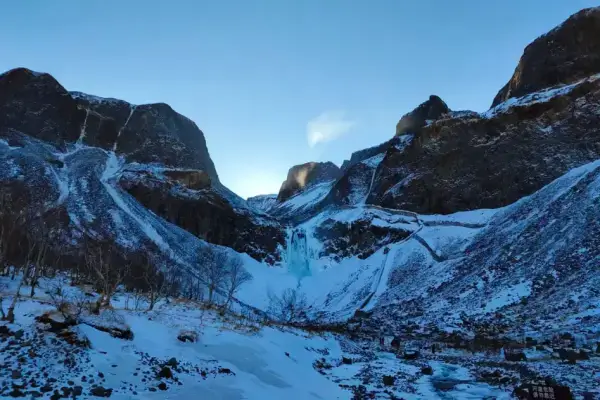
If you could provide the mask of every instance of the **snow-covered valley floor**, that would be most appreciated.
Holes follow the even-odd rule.
[[[47,312],[55,312],[54,302],[44,290],[56,290],[56,281],[43,279],[33,298],[28,297],[31,288],[21,287],[21,297],[15,309],[15,323],[0,322],[0,397],[87,398],[102,396],[117,399],[359,399],[512,399],[511,376],[518,375],[522,364],[505,362],[498,353],[490,355],[462,353],[447,348],[433,353],[425,349],[417,360],[405,360],[381,349],[377,340],[352,340],[347,336],[328,333],[318,334],[270,324],[266,326],[239,316],[204,309],[200,304],[176,299],[159,304],[153,311],[135,311],[135,300],[130,294],[120,293],[112,299],[113,310],[104,310],[100,315],[81,318],[83,322],[62,331],[35,319]],[[531,363],[535,368],[571,373],[572,379],[586,385],[598,378],[598,357],[571,367],[554,361]],[[4,310],[8,307],[15,292],[17,279],[0,278]],[[133,337],[128,339],[114,337],[104,331],[108,326],[132,331]],[[199,334],[197,342],[183,342],[178,339],[182,332]],[[85,294],[78,288],[64,286],[72,299]],[[489,383],[481,380],[482,371],[489,371]],[[503,371],[498,376],[493,373],[497,370]]]

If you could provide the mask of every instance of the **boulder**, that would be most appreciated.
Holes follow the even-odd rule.
[[[198,341],[198,334],[196,331],[186,330],[181,330],[176,338],[180,341],[186,343],[184,342],[189,342],[194,343]]]
[[[419,106],[409,113],[404,115],[396,125],[396,137],[405,134],[416,134],[420,132],[421,128],[427,125],[430,121],[434,121],[440,118],[444,114],[450,112],[450,110],[444,101],[439,97],[435,95],[431,95],[428,100],[419,105]]]
[[[79,109],[77,102],[71,97],[67,90],[63,87],[49,74],[35,72],[25,68],[16,68],[0,75],[0,128],[5,129],[9,128],[62,147],[69,142],[75,142],[80,135],[80,129],[85,117],[85,112]]]

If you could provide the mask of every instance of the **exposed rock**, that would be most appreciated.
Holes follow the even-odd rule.
[[[77,92],[72,92],[80,107],[88,117],[86,124],[82,125],[83,143],[101,147],[109,150],[113,149],[126,157],[127,161],[143,163],[157,163],[171,167],[192,169],[205,171],[214,182],[219,181],[215,167],[209,155],[204,136],[195,123],[174,111],[171,107],[163,103],[140,105],[133,105],[121,100],[100,98]]]
[[[526,47],[513,75],[509,81],[499,92],[494,99],[492,107],[510,98],[522,96],[542,89],[560,84],[568,84],[600,72],[600,7],[585,9],[573,15],[559,26],[538,38]]]
[[[292,196],[306,188],[316,184],[336,179],[341,176],[341,170],[334,164],[330,162],[311,162],[294,166],[288,172],[287,177],[280,189],[277,199],[278,202],[283,202]]]
[[[600,152],[600,80],[589,79],[568,91],[554,93],[541,101],[525,99],[509,108],[494,110],[478,117],[450,115],[423,128],[405,149],[390,147],[378,168],[368,202],[389,208],[404,209],[422,213],[450,213],[458,211],[483,208],[495,208],[504,206],[534,192],[571,169],[599,158]]]
[[[177,337],[178,340],[185,343],[186,342],[190,342],[194,343],[198,341],[198,333],[195,331],[185,330],[181,330],[183,331],[180,331]]]
[[[79,109],[76,102],[64,88],[49,74],[34,72],[25,68],[17,68],[0,75],[0,128],[11,128],[42,140],[61,146],[68,142],[75,142],[80,134],[80,128],[85,116],[85,112]]]
[[[410,235],[410,232],[392,227],[383,227],[371,224],[371,220],[365,219],[353,221],[349,223],[332,220],[330,219],[319,225],[316,230],[316,237],[323,242],[323,247],[320,256],[331,255],[339,259],[351,256],[356,255],[361,259],[365,259],[389,243],[397,242],[404,239]]]
[[[420,132],[421,128],[427,125],[429,121],[434,121],[440,118],[444,114],[448,113],[450,110],[444,101],[439,97],[435,95],[431,95],[428,100],[421,104],[415,109],[402,117],[396,126],[396,137],[405,134],[416,134]]]
[[[256,216],[248,209],[235,208],[218,190],[208,188],[197,191],[190,191],[188,187],[180,186],[180,182],[154,175],[148,171],[128,171],[122,174],[119,184],[143,205],[164,219],[182,228],[207,242],[230,247],[240,252],[244,252],[258,260],[273,263],[279,259],[278,247],[286,245],[283,229],[273,218],[265,216]]]
[[[384,375],[382,379],[383,384],[386,386],[393,386],[395,382],[395,378],[394,376]]]
[[[206,172],[199,170],[164,170],[164,175],[176,181],[180,184],[192,190],[199,190],[204,189],[210,187],[211,183],[210,176]]]
[[[111,396],[113,389],[107,389],[101,386],[96,386],[91,389],[90,392],[91,395],[97,397],[105,397],[107,398]]]

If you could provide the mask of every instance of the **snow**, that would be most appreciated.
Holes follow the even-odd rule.
[[[550,101],[552,98],[565,95],[569,93],[576,87],[585,82],[593,82],[598,79],[600,79],[600,74],[596,74],[569,85],[563,85],[544,89],[540,91],[528,94],[521,97],[513,97],[499,104],[487,111],[481,114],[481,117],[486,118],[491,118],[499,114],[504,113],[514,107],[520,107]]]
[[[158,247],[167,252],[167,254],[173,254],[169,246],[163,239],[152,225],[138,216],[127,204],[118,190],[109,182],[114,179],[118,174],[121,167],[119,160],[114,152],[107,152],[107,158],[106,165],[101,177],[101,181],[109,194],[122,211],[136,221],[142,230]]]
[[[59,196],[56,202],[56,206],[63,204],[67,198],[70,192],[68,179],[65,175],[62,179],[52,166],[47,169],[55,179],[58,185],[59,192]]]
[[[10,150],[16,150],[22,148],[20,147],[10,146],[8,142],[4,139],[0,139],[0,144],[5,146]]]
[[[523,282],[512,286],[509,286],[502,290],[493,297],[487,304],[484,310],[486,313],[493,312],[505,306],[512,304],[521,300],[521,298],[526,297],[531,293],[531,282]]]
[[[74,327],[77,334],[88,339],[92,346],[79,361],[81,366],[89,365],[89,371],[96,377],[100,371],[105,376],[101,386],[114,389],[111,399],[145,399],[162,398],[195,399],[202,398],[236,400],[240,399],[257,400],[283,398],[293,400],[316,399],[350,399],[352,394],[313,369],[313,363],[325,353],[332,357],[341,358],[342,350],[332,335],[314,336],[298,330],[264,327],[256,329],[243,328],[233,316],[220,317],[216,312],[202,310],[198,304],[185,302],[163,303],[153,312],[139,312],[118,308],[118,298],[114,305],[115,309],[101,324],[113,324],[115,320],[120,327],[129,327],[133,333],[132,341],[115,338],[84,323]],[[35,299],[24,299],[17,304],[15,329],[22,329],[32,333],[35,326],[34,317],[54,308]],[[165,362],[172,358],[188,369],[183,371],[172,369],[180,384],[168,379],[162,379],[168,386],[168,392],[151,392],[148,388],[155,387],[161,381],[153,379],[156,372],[148,368],[148,360],[161,360]],[[84,387],[85,395],[90,383],[81,380],[81,375],[76,372],[70,373],[65,366],[54,359],[42,357],[38,359],[50,374],[58,380],[58,388],[69,380]],[[201,334],[197,343],[182,343],[176,339],[181,329],[194,330]],[[209,372],[205,377],[196,372],[196,367]],[[216,372],[228,368],[232,373]],[[0,352],[0,362],[5,354]],[[38,348],[37,353],[46,349]]]
[[[124,124],[119,130],[112,149],[113,152],[117,150],[117,147],[119,139],[129,122],[136,109],[136,105],[130,105],[131,109],[129,114]]]

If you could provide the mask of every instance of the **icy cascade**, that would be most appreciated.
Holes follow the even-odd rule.
[[[311,275],[310,266],[310,256],[307,241],[306,233],[303,229],[297,228],[288,233],[286,261],[289,273],[295,276],[300,280],[305,277]]]

